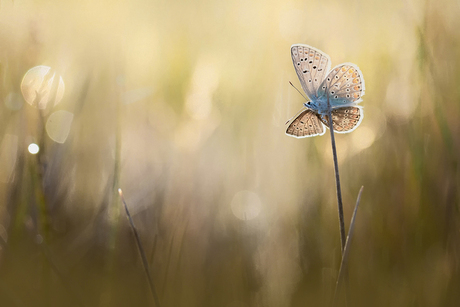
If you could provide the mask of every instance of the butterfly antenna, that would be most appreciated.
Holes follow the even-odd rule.
[[[292,83],[293,82],[289,81],[290,85],[295,88],[304,99],[308,101],[309,99],[304,96]]]

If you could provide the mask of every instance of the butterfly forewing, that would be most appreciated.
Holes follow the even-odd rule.
[[[362,107],[345,107],[333,109],[331,113],[332,117],[334,131],[338,133],[348,133],[352,131],[357,128],[360,124],[363,118]],[[329,118],[327,115],[323,117],[319,117],[323,124],[329,127]]]
[[[349,63],[345,63],[334,67],[324,80],[318,90],[318,97],[324,97],[327,95],[326,90],[327,89],[329,93],[329,100],[332,107],[339,106],[353,105],[360,102],[365,90],[364,81],[362,74],[358,67],[356,65]]]
[[[304,91],[311,100],[317,97],[317,90],[328,72],[330,68],[330,59],[328,55],[321,51],[307,45],[296,44],[291,47],[291,54],[294,66],[300,82]]]
[[[308,109],[303,110],[289,125],[286,131],[286,134],[297,138],[310,137],[318,135],[323,135],[325,132],[324,126],[316,113]]]

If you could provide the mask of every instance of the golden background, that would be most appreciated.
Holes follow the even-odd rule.
[[[357,63],[365,78],[364,121],[352,134],[336,135],[346,224],[347,228],[360,186],[364,187],[349,259],[348,306],[457,306],[460,299],[459,139],[460,127],[460,2],[452,0],[327,1],[81,1],[0,1],[0,306],[153,306],[138,250],[116,189],[122,189],[144,246],[161,306],[324,306],[332,299],[340,261],[340,246],[334,175],[329,135],[298,140],[285,135],[285,122],[300,110],[304,100],[287,82],[300,86],[290,56],[291,44],[306,43],[329,54],[333,66],[345,62]],[[20,84],[29,69],[41,65],[50,66],[66,85],[61,102],[41,110],[25,102]],[[45,127],[53,113],[60,111],[67,116],[50,124],[60,141]],[[34,156],[28,152],[29,143],[38,143],[41,151]]]

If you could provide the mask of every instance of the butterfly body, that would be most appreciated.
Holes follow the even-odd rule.
[[[325,130],[324,126],[329,127],[328,117],[329,107],[330,105],[334,131],[338,133],[349,133],[358,127],[363,118],[362,107],[356,105],[363,100],[361,98],[364,94],[364,80],[361,72],[357,66],[351,63],[345,63],[339,65],[330,70],[331,61],[328,55],[317,49],[307,45],[296,44],[291,47],[291,54],[294,66],[300,82],[304,91],[307,95],[310,101],[304,103],[305,108],[291,122],[286,130],[286,134],[297,138],[310,137],[324,134]]]

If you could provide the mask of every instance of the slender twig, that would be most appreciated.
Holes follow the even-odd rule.
[[[334,296],[334,305],[336,305],[337,299],[341,289],[342,281],[347,270],[348,259],[350,248],[351,241],[353,236],[356,216],[358,207],[360,202],[362,192],[364,187],[362,186],[359,192],[351,221],[347,238],[345,248],[343,254],[341,263],[339,273],[337,280],[336,285]]]
[[[150,275],[150,272],[147,259],[137,231],[134,224],[130,214],[121,189],[118,189],[119,194],[124,206],[128,219],[136,240],[136,243],[140,253],[143,265],[148,281],[150,288],[151,293],[153,297],[156,307],[160,307],[160,304],[159,299],[157,295],[153,281]]]
[[[342,199],[339,172],[337,155],[336,148],[331,112],[332,110],[329,99],[329,90],[326,88],[327,94],[328,113],[329,123],[328,121],[331,136],[331,140],[333,157],[334,162],[335,174],[336,184],[337,198],[338,206],[339,222],[341,238],[341,246],[342,256],[344,251],[345,245],[346,236],[344,222]]]

